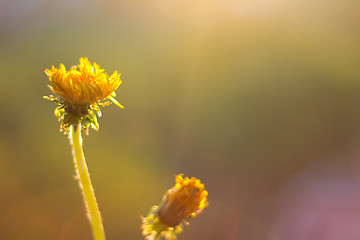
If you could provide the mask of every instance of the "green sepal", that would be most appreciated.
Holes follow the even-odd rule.
[[[182,232],[182,223],[174,227],[171,227],[161,221],[157,213],[159,207],[155,205],[151,209],[147,216],[143,218],[143,222],[142,227],[144,236],[148,236],[152,237],[148,239],[152,239],[157,240],[163,239],[170,240],[176,240],[179,233]]]
[[[70,126],[76,126],[80,120],[83,129],[85,129],[87,135],[90,128],[91,128],[97,131],[99,129],[99,125],[97,117],[101,117],[101,112],[99,106],[105,106],[110,104],[110,102],[97,102],[90,105],[73,105],[64,101],[63,99],[54,97],[53,95],[48,96],[44,96],[45,99],[49,100],[58,104],[58,106],[54,112],[55,115],[61,123],[60,127],[60,131],[66,133],[70,130]]]

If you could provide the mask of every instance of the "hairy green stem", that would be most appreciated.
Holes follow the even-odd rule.
[[[97,240],[105,240],[105,235],[101,216],[96,199],[93,187],[92,186],[90,177],[84,155],[82,147],[81,126],[80,121],[76,126],[72,125],[69,137],[73,150],[74,161],[75,165],[76,177],[78,181],[83,197],[85,207],[87,212],[87,216],[92,227],[94,239]]]

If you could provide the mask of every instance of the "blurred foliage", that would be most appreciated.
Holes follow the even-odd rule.
[[[59,133],[59,124],[53,114],[55,104],[42,99],[42,95],[49,95],[48,81],[43,69],[63,63],[67,66],[75,65],[82,56],[98,63],[109,72],[116,70],[122,73],[123,83],[117,91],[117,99],[126,107],[122,111],[114,106],[105,108],[99,121],[101,129],[84,138],[84,150],[102,214],[108,239],[141,239],[140,226],[140,215],[145,215],[151,206],[160,202],[165,191],[173,185],[173,175],[180,173],[201,179],[209,192],[210,207],[179,235],[181,239],[266,239],[270,231],[268,224],[270,200],[282,183],[307,164],[331,152],[344,150],[359,138],[359,108],[360,18],[358,1],[289,1],[279,0],[233,1],[229,0],[193,1],[50,1],[2,0],[0,10],[0,183],[0,239],[91,239],[74,173],[70,148],[67,137]]]

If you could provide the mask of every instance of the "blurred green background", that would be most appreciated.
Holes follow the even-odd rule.
[[[321,158],[325,165],[327,155],[352,151],[359,141],[360,107],[360,28],[359,1],[312,0],[296,1],[274,0],[226,0],[172,1],[166,0],[90,1],[0,0],[0,232],[0,239],[51,239],[60,240],[91,239],[91,231],[86,219],[78,186],[75,181],[71,150],[66,136],[59,132],[59,123],[53,113],[56,105],[41,97],[50,94],[44,69],[64,63],[68,67],[78,64],[79,57],[87,57],[110,73],[116,70],[122,73],[123,83],[117,91],[117,100],[126,107],[122,110],[113,105],[103,109],[103,117],[99,118],[100,130],[84,137],[84,150],[102,214],[108,239],[142,239],[140,231],[140,216],[147,214],[151,206],[160,203],[163,193],[174,184],[174,175],[181,173],[201,179],[209,192],[210,206],[187,226],[179,239],[206,239],[211,240],[234,239],[280,239],[272,235],[273,202],[281,186],[297,172]]]

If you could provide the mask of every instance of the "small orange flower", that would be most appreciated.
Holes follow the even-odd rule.
[[[183,219],[187,219],[194,216],[207,205],[207,196],[208,194],[200,180],[195,178],[194,177],[190,179],[187,177],[184,179],[181,174],[175,177],[176,181],[176,186],[168,191],[158,211],[158,215],[161,221],[172,227],[178,225]]]
[[[199,179],[193,178],[189,179],[188,177],[184,178],[182,174],[175,176],[176,183],[174,187],[167,191],[160,206],[161,207],[154,206],[146,218],[144,218],[142,227],[144,236],[147,236],[147,239],[156,239],[161,236],[165,236],[168,239],[176,239],[176,234],[182,231],[182,223],[187,219],[194,217],[198,214],[208,205],[207,196],[208,194],[204,186]]]
[[[114,97],[116,96],[115,91],[121,83],[120,75],[116,70],[109,78],[108,74],[95,63],[91,64],[87,58],[80,58],[80,63],[77,67],[73,66],[68,72],[62,63],[59,68],[52,67],[51,69],[46,69],[45,72],[48,76],[51,83],[50,89],[60,97],[58,98],[51,96],[46,98],[55,102],[60,105],[55,112],[56,116],[62,121],[61,129],[67,131],[70,125],[75,124],[80,120],[86,130],[90,126],[96,129],[98,128],[97,120],[93,110],[97,112],[100,117],[101,114],[99,106],[106,106],[111,102],[101,102],[108,99],[121,108],[123,107]]]

